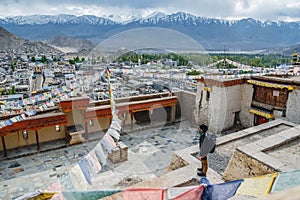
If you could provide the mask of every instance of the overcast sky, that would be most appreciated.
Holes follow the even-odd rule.
[[[106,15],[120,15],[125,19],[127,17],[132,15],[145,17],[153,12],[164,12],[168,14],[181,11],[190,13],[197,16],[217,18],[234,19],[248,18],[249,17],[260,20],[273,20],[296,21],[300,21],[300,0],[84,0],[86,1],[77,0],[0,0],[0,17],[40,14],[48,14],[53,15],[58,14],[91,15],[101,16]]]

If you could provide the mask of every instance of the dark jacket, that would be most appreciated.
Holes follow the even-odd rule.
[[[203,144],[204,140],[206,136],[206,133],[203,132],[200,136],[199,139],[199,150],[200,150]]]

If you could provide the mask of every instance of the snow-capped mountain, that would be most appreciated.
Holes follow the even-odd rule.
[[[261,21],[253,19],[229,20],[210,18],[205,18],[182,12],[167,14],[159,12],[155,12],[146,17],[136,16],[129,16],[110,15],[101,17],[90,15],[79,16],[62,14],[53,16],[49,15],[38,15],[10,17],[0,19],[0,25],[17,36],[32,40],[48,40],[57,36],[67,36],[88,39],[94,43],[97,43],[116,34],[129,29],[145,27],[157,27],[175,30],[187,35],[196,41],[206,49],[223,49],[225,44],[227,48],[234,50],[250,50],[293,45],[300,43],[300,22],[268,21]]]
[[[3,19],[0,23],[5,24],[26,25],[42,25],[51,23],[54,24],[80,24],[101,25],[112,25],[117,23],[113,21],[112,20],[92,15],[87,15],[79,16],[64,14],[60,14],[58,15],[37,15],[25,16],[7,17]]]

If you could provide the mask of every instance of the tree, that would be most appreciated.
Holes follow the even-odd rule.
[[[15,69],[15,62],[12,62],[11,65],[11,69],[13,73]]]
[[[74,59],[75,63],[79,63],[80,61],[79,57],[78,56]]]
[[[73,59],[69,59],[69,64],[75,64],[75,61]]]
[[[187,75],[200,75],[202,73],[200,71],[194,70],[192,71],[187,73]]]
[[[47,56],[43,55],[41,61],[43,63],[47,63],[48,62],[46,57]]]
[[[4,89],[3,91],[2,89],[1,95],[8,95],[10,93],[6,90],[8,89]]]
[[[16,94],[16,92],[15,85],[14,87],[13,85],[11,90],[9,90],[9,94]]]
[[[33,62],[37,61],[36,60],[34,56],[32,57],[31,58],[32,63]]]

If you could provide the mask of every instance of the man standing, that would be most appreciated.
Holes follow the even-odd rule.
[[[208,129],[208,128],[205,124],[201,124],[203,125],[200,125],[198,130],[199,130],[200,137],[199,140],[199,153],[198,160],[200,160],[202,165],[202,168],[197,168],[197,175],[200,176],[206,176],[206,175],[208,168],[208,164],[207,155],[201,157],[200,155],[200,151],[202,147],[203,149],[203,144],[206,136],[206,132]]]

